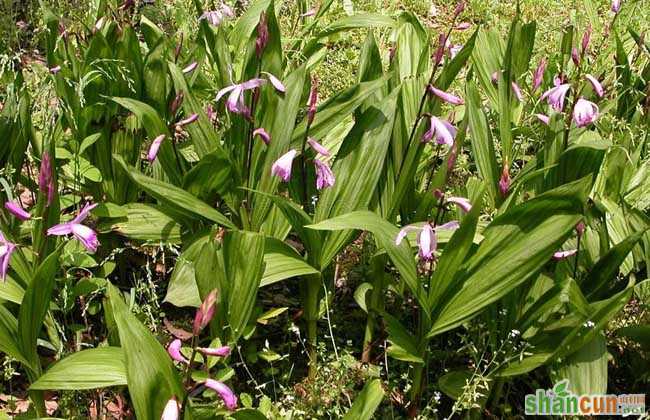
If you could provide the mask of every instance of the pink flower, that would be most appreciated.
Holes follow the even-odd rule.
[[[459,97],[441,90],[434,87],[430,85],[428,88],[429,92],[430,92],[445,102],[449,103],[453,105],[461,105],[465,102]]]
[[[462,31],[470,28],[471,26],[472,25],[468,22],[463,22],[459,24],[458,24],[455,29],[458,30]]]
[[[22,209],[22,208],[18,203],[10,201],[9,201],[5,203],[5,208],[17,218],[22,221],[29,220],[31,217],[30,213]]]
[[[502,174],[498,184],[500,192],[503,197],[506,197],[509,191],[511,182],[509,171],[509,167],[507,163],[503,166]]]
[[[602,86],[598,80],[593,76],[589,74],[586,74],[585,77],[590,83],[591,84],[594,91],[599,97],[603,97],[604,95],[604,90]]]
[[[462,50],[463,46],[462,44],[457,44],[450,47],[449,48],[449,54],[451,59],[455,58],[458,53]]]
[[[330,153],[326,148],[316,141],[313,137],[309,137],[307,141],[310,147],[318,153],[324,156],[329,157]]]
[[[448,47],[448,43],[447,38],[445,34],[440,34],[438,38],[438,46],[435,53],[434,58],[434,62],[435,66],[438,66],[441,62],[445,52]]]
[[[198,120],[199,115],[197,113],[193,113],[188,117],[184,119],[177,122],[176,125],[177,126],[182,127],[186,125],[188,125]]]
[[[316,183],[317,189],[321,190],[325,188],[333,186],[335,182],[335,177],[331,169],[328,164],[317,159],[314,160],[314,161],[317,178]]]
[[[584,127],[594,122],[598,118],[599,114],[599,107],[595,104],[582,98],[579,98],[575,105],[574,109],[573,116],[574,121],[578,127]]]
[[[239,84],[235,84],[224,88],[219,91],[215,99],[218,102],[226,93],[230,93],[226,102],[226,108],[231,112],[245,115],[249,115],[250,111],[244,101],[244,91],[257,88],[265,84],[268,80],[260,78],[256,78]],[[283,84],[274,76],[269,73],[265,73],[271,82],[275,89],[282,93],[286,92]]]
[[[434,227],[430,223],[426,223],[423,227],[411,226],[407,226],[401,229],[396,237],[395,244],[399,245],[406,236],[409,231],[418,230],[420,231],[417,237],[417,241],[419,249],[418,256],[423,260],[428,261],[434,258],[437,247],[437,242],[436,231],[442,229],[457,229],[460,224],[456,221],[451,221],[442,225]]]
[[[586,29],[583,35],[581,46],[582,48],[582,53],[585,54],[589,46],[590,41],[592,32],[592,28],[590,24]]]
[[[458,17],[464,10],[465,8],[465,2],[466,1],[462,0],[457,3],[457,4],[454,11],[454,18]]]
[[[519,102],[523,102],[523,98],[524,99],[520,88],[516,82],[512,81],[511,84],[512,89],[516,97]]]
[[[316,111],[316,106],[318,99],[318,80],[316,77],[312,77],[311,82],[310,95],[309,93],[307,116],[308,124],[312,123],[314,119]]]
[[[150,146],[147,156],[148,162],[152,162],[156,159],[158,152],[163,140],[166,138],[165,134],[161,134],[155,138]]]
[[[15,251],[16,245],[6,239],[2,232],[0,232],[0,280],[5,281],[6,277],[9,267],[10,260],[13,252]]]
[[[198,64],[196,61],[194,61],[183,69],[182,72],[183,73],[189,73],[193,71],[197,68]]]
[[[616,14],[620,11],[621,5],[621,1],[619,0],[612,0],[611,5],[611,11],[615,13]]]
[[[546,58],[542,58],[539,63],[538,66],[535,71],[533,77],[533,81],[532,90],[533,92],[537,90],[541,85],[543,81],[543,78],[545,70],[547,65],[547,61]]]
[[[226,407],[230,410],[234,410],[237,406],[237,397],[229,387],[222,382],[211,379],[207,379],[204,383],[205,386],[217,392],[223,401]]]
[[[558,260],[562,260],[574,255],[577,253],[577,249],[571,249],[573,250],[559,251],[555,252],[553,255],[553,259]]]
[[[498,71],[496,71],[491,74],[491,80],[493,84],[498,84],[499,76],[500,72]]]
[[[271,174],[280,177],[282,181],[286,182],[291,178],[292,163],[297,153],[296,149],[291,149],[274,162],[271,169]]]
[[[199,20],[206,19],[211,25],[215,26],[219,26],[222,22],[225,16],[230,18],[234,17],[234,13],[230,7],[224,4],[222,4],[218,9],[204,12],[199,18]]]
[[[448,122],[443,120],[438,119],[437,117],[431,116],[429,129],[423,134],[422,141],[426,143],[430,141],[435,136],[437,144],[445,144],[451,147],[453,144],[455,136],[457,131],[455,127]]]
[[[315,8],[311,8],[306,12],[300,15],[300,16],[304,18],[305,17],[310,17],[315,15],[317,11],[316,10]]]
[[[49,235],[60,236],[72,234],[89,252],[94,253],[99,245],[96,232],[81,223],[87,217],[91,210],[95,208],[98,204],[92,204],[86,203],[86,204],[77,216],[69,222],[58,224],[48,229],[47,234]]]
[[[580,58],[578,50],[576,47],[573,47],[571,51],[571,57],[573,62],[575,66],[579,66],[580,62]]]
[[[170,343],[167,349],[168,353],[173,360],[178,362],[187,364],[188,360],[183,356],[181,352],[182,342],[180,339],[176,339]]]
[[[585,222],[581,221],[575,226],[576,233],[578,237],[582,237],[586,228]]]
[[[49,152],[43,152],[41,159],[41,162],[39,174],[39,188],[40,192],[46,196],[47,200],[47,206],[49,206],[54,198],[55,192],[54,176],[52,166],[51,158]]]
[[[61,70],[61,66],[57,65],[49,69],[50,73],[52,74],[56,74]]]
[[[269,145],[271,140],[270,134],[263,128],[258,128],[253,131],[253,136],[259,136],[266,145]]]
[[[196,312],[194,321],[193,326],[193,333],[196,337],[210,322],[214,316],[216,309],[217,293],[217,289],[213,289],[206,297]]]
[[[471,205],[470,201],[466,198],[462,197],[455,197],[453,196],[448,198],[444,201],[447,203],[451,203],[456,205],[464,211],[467,212],[471,211],[472,206]]]
[[[161,420],[178,420],[180,413],[180,407],[178,402],[175,396],[172,396],[170,400],[167,403],[162,413]]]
[[[541,114],[535,114],[535,115],[539,120],[540,121],[546,125],[547,125],[550,123],[550,119],[547,115]]]
[[[200,348],[196,349],[200,352],[205,355],[211,356],[226,357],[230,355],[231,350],[229,346],[220,346],[222,347],[212,348]]]
[[[548,90],[542,95],[541,99],[547,99],[550,106],[558,112],[562,112],[566,95],[570,88],[570,84],[560,84]]]

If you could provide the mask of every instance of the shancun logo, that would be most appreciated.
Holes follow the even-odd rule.
[[[525,398],[525,415],[620,415],[624,416],[631,415],[642,415],[645,411],[645,394],[628,394],[616,395],[612,394],[578,395],[573,393],[569,388],[569,381],[565,379],[557,383],[551,390],[537,389],[535,394],[528,394]]]

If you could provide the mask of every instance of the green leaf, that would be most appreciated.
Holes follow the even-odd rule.
[[[550,259],[552,255],[571,234],[580,217],[590,183],[588,179],[584,179],[550,191],[512,208],[492,221],[484,233],[484,238],[476,253],[465,265],[463,278],[457,281],[458,289],[441,300],[445,302],[429,334],[430,337],[453,328],[474,316],[485,307],[501,298],[532,276]]]
[[[8,274],[4,281],[0,281],[0,298],[17,304],[21,303],[25,292],[24,289],[10,276]]]
[[[364,387],[360,393],[355,399],[353,405],[343,418],[343,420],[368,420],[373,418],[374,413],[383,399],[384,395],[382,384],[380,379],[372,379],[365,384]]]
[[[37,368],[33,366],[31,362],[24,356],[20,346],[18,334],[18,322],[11,312],[6,308],[0,304],[0,352],[4,353],[16,359],[29,369],[34,372]]]
[[[33,390],[80,390],[102,388],[113,386],[127,385],[127,377],[123,351],[118,347],[99,347],[78,352],[66,357],[53,365],[34,383],[29,388]]]
[[[198,199],[191,194],[173,185],[144,175],[124,162],[121,156],[113,155],[114,159],[119,163],[131,180],[162,204],[167,205],[188,217],[195,219],[205,218],[226,227],[235,228],[234,224],[221,213],[204,202]]]
[[[108,300],[117,328],[126,366],[126,374],[129,392],[135,411],[136,417],[144,419],[156,419],[160,418],[166,403],[174,395],[180,401],[184,400],[185,392],[178,374],[166,351],[146,327],[131,313],[121,297],[118,289],[109,284],[108,289]]]
[[[268,237],[265,239],[264,256],[265,269],[259,286],[262,287],[290,278],[319,273],[320,272],[311,266],[290,246],[277,239]]]
[[[162,207],[158,206],[138,203],[131,203],[121,206],[126,212],[126,217],[122,220],[113,221],[99,225],[100,231],[110,230],[132,239],[153,242],[180,243],[181,239],[181,226],[171,217],[161,211]]]
[[[235,343],[243,333],[251,315],[256,299],[258,288],[260,284],[264,270],[264,259],[265,239],[263,235],[251,232],[232,231],[225,236],[223,244],[223,256],[225,271],[225,278],[229,284],[227,293],[223,296],[227,296],[228,306],[227,316],[231,331],[231,342]]]
[[[572,393],[579,395],[586,395],[607,394],[607,365],[608,355],[605,337],[601,334],[572,354],[558,366],[553,376],[556,380],[567,379],[570,384]]]
[[[381,312],[385,322],[388,335],[388,339],[392,345],[387,350],[388,355],[398,360],[406,361],[414,363],[423,364],[424,362],[420,354],[419,345],[416,341],[412,333],[405,328],[396,318],[385,312]]]
[[[465,387],[472,377],[472,372],[464,370],[460,371],[452,371],[442,376],[438,380],[438,385],[442,391],[452,399],[457,400],[463,393]]]
[[[48,256],[39,267],[34,276],[26,291],[19,311],[18,322],[18,328],[19,332],[18,341],[22,353],[36,371],[34,372],[36,377],[40,375],[40,361],[37,351],[37,341],[42,328],[45,316],[49,308],[55,283],[55,276],[60,267],[59,256],[62,248],[58,246],[57,250]]]

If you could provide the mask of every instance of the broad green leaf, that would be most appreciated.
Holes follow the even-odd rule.
[[[362,390],[355,399],[352,406],[342,419],[345,420],[369,420],[373,418],[376,410],[383,399],[384,393],[381,380],[379,379],[372,379],[365,384]]]
[[[312,274],[317,274],[320,272],[305,262],[303,258],[291,247],[278,239],[267,237],[265,240],[264,257],[265,269],[260,284],[260,288],[277,282],[289,278]]]
[[[126,217],[104,223],[99,227],[100,231],[109,230],[132,239],[153,242],[179,243],[181,239],[181,227],[174,219],[163,212],[160,206],[136,203],[131,203],[121,206],[126,212]]]
[[[8,274],[4,281],[0,281],[0,298],[17,304],[21,303],[25,292],[24,289],[10,276]]]
[[[459,371],[452,371],[442,376],[438,380],[438,385],[442,391],[452,399],[457,400],[463,393],[465,387],[472,377],[472,372],[464,370]]]
[[[233,223],[218,211],[204,202],[198,199],[191,194],[171,184],[144,175],[135,169],[131,167],[119,156],[114,155],[114,159],[120,164],[130,179],[162,204],[167,205],[188,217],[195,219],[205,218],[226,227],[234,228]]]
[[[428,336],[432,336],[453,328],[476,315],[480,310],[504,296],[533,275],[550,259],[552,255],[571,234],[576,224],[580,219],[590,181],[585,179],[550,191],[512,208],[507,212],[495,218],[484,232],[484,238],[475,255],[470,258],[464,267],[464,273],[458,282],[458,288],[443,299],[444,304]]]
[[[32,364],[26,357],[20,347],[18,332],[18,321],[9,310],[2,305],[0,305],[0,352],[4,353],[14,358],[23,364],[27,368],[34,372],[35,372],[37,368],[32,366]]]
[[[60,267],[59,260],[61,246],[57,250],[48,256],[39,267],[25,292],[22,303],[20,307],[18,319],[18,330],[19,332],[18,341],[21,351],[25,358],[36,371],[33,372],[37,378],[40,373],[40,360],[37,351],[37,341],[41,331],[46,314],[49,308],[55,283],[55,276]]]
[[[172,396],[176,396],[178,400],[183,400],[185,392],[177,371],[166,351],[158,341],[151,333],[129,310],[116,287],[108,285],[108,303],[117,328],[126,366],[126,374],[130,397],[134,407],[136,416],[143,419],[156,419],[160,418],[166,403]]]
[[[553,376],[556,380],[568,379],[571,391],[575,394],[580,395],[586,395],[607,394],[607,380],[608,376],[607,367],[608,354],[605,337],[601,334],[572,354],[555,369]]]
[[[123,350],[118,347],[100,347],[92,349],[84,350],[70,355],[57,362],[44,373],[30,388],[36,390],[80,390],[102,388],[113,386],[127,385],[127,376]]]

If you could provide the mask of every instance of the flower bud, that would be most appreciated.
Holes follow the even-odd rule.
[[[318,101],[318,79],[314,76],[311,80],[311,87],[309,96],[308,105],[307,115],[308,123],[311,124],[315,118],[317,101]]]
[[[193,333],[196,337],[210,322],[214,316],[216,308],[217,294],[217,289],[213,289],[206,297],[196,312],[193,327]]]
[[[255,42],[256,52],[257,58],[260,59],[268,43],[269,35],[268,28],[268,24],[266,14],[262,11],[260,18],[257,28],[257,38]]]

